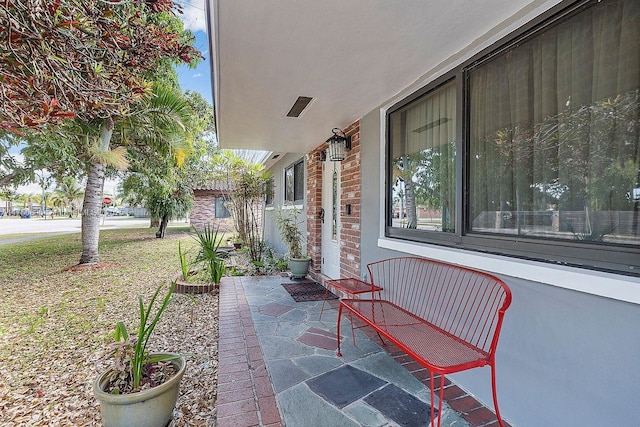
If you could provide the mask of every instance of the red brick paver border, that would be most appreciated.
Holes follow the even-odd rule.
[[[266,368],[240,278],[232,277],[224,277],[220,289],[219,317],[218,376],[217,427],[250,427],[255,426],[274,427],[283,425],[276,402],[274,392]]]

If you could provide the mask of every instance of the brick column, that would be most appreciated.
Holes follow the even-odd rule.
[[[215,199],[216,195],[212,191],[194,190],[194,203],[190,213],[190,222],[192,226],[200,230],[202,230],[206,224],[214,223],[215,217]]]
[[[340,162],[341,174],[341,203],[339,208],[341,224],[340,237],[340,273],[342,277],[359,277],[360,271],[360,218],[361,196],[360,188],[361,184],[360,145],[359,121],[349,126],[344,132],[352,138],[352,149],[346,152],[345,160]],[[321,152],[328,149],[326,141],[307,154],[306,170],[307,190],[306,198],[307,216],[307,251],[312,260],[312,272],[317,274],[321,273],[322,251],[322,224],[319,218],[319,214],[322,207],[322,169]],[[346,203],[351,205],[351,214],[347,216],[345,208]]]
[[[347,135],[351,136],[352,144],[352,149],[346,152],[345,160],[341,162],[341,200],[340,213],[341,217],[340,246],[341,277],[360,277],[360,247],[361,229],[360,225],[361,199],[361,173],[360,150],[360,137],[359,120],[343,130]],[[346,204],[351,204],[351,214],[347,216],[346,209]]]
[[[322,162],[320,158],[321,152],[326,149],[327,144],[326,142],[307,154],[306,169],[306,190],[307,226],[307,254],[312,258],[310,269],[313,273],[319,274],[321,271],[322,253],[321,249],[322,231],[322,224],[319,218],[320,211],[322,207]]]

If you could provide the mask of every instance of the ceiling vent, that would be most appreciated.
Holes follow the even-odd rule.
[[[305,109],[306,109],[313,99],[312,97],[299,96],[289,111],[286,115],[288,117],[299,117]]]

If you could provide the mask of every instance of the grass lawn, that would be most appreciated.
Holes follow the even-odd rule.
[[[29,425],[100,425],[99,406],[92,393],[93,380],[108,366],[102,358],[107,344],[112,342],[115,322],[122,319],[132,331],[137,319],[137,296],[142,294],[146,301],[159,285],[166,284],[179,273],[178,241],[188,248],[194,248],[195,241],[186,234],[188,227],[169,227],[165,239],[155,239],[155,229],[136,228],[100,231],[100,253],[103,264],[100,268],[74,269],[80,257],[81,245],[79,233],[0,246],[0,426]],[[214,293],[195,297],[197,305],[184,296],[168,309],[152,337],[151,350],[197,354],[189,359],[172,425],[213,425],[216,394],[215,380],[217,363],[217,320],[218,296]]]

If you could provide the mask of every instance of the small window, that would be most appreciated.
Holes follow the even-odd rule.
[[[286,168],[285,169],[285,201],[290,202],[296,202],[304,200],[304,183],[305,179],[304,170],[304,163],[302,159]]]
[[[221,196],[216,196],[215,199],[215,218],[227,218],[231,216],[231,215],[225,204],[226,202],[226,198]]]

